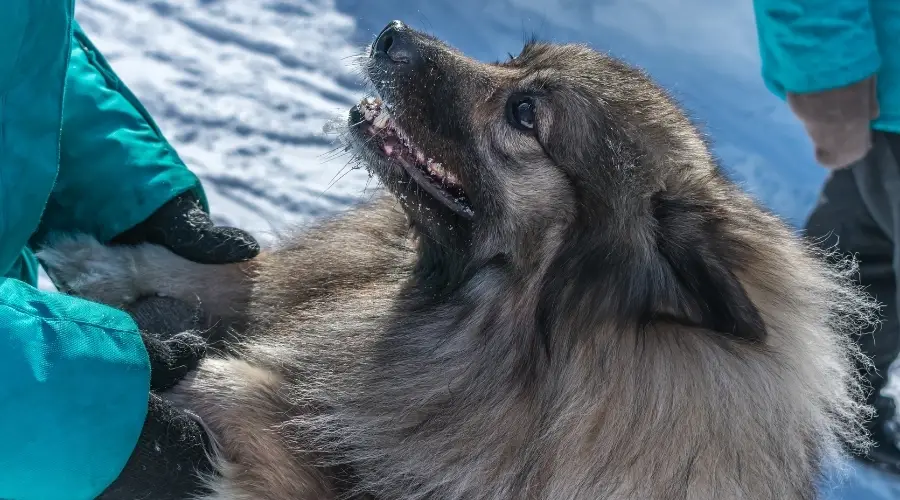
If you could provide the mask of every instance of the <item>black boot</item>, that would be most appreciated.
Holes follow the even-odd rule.
[[[892,398],[885,396],[878,396],[875,400],[876,416],[867,426],[874,444],[867,455],[861,458],[879,468],[900,475],[900,422],[895,418],[896,406]]]

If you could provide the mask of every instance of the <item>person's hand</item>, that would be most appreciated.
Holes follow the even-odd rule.
[[[150,389],[156,391],[164,391],[170,389],[183,379],[186,375],[197,368],[206,351],[206,343],[202,337],[190,332],[183,332],[176,334],[165,340],[160,339],[151,333],[141,332],[145,347],[150,359],[151,370]]]
[[[174,386],[199,365],[207,350],[206,341],[198,333],[205,323],[203,312],[188,303],[170,297],[145,297],[126,307],[125,311],[131,315],[141,333],[151,363],[151,390],[164,391]]]
[[[879,104],[877,98],[877,84],[875,75],[863,80],[843,87],[817,92],[799,94],[787,92],[786,100],[792,112],[801,120],[814,147],[815,159],[823,166],[830,169],[845,168],[863,159],[872,147],[871,122],[879,116]]]
[[[158,500],[183,500],[210,493],[201,478],[215,474],[215,468],[210,459],[213,452],[211,441],[196,415],[175,407],[152,392],[149,401],[147,417],[135,449],[117,479],[99,496],[97,500],[131,500],[139,498]]]
[[[115,237],[111,243],[116,244],[125,244],[154,243],[165,247],[174,253],[191,261],[206,264],[225,264],[250,260],[259,254],[260,246],[253,236],[238,228],[217,226],[213,223],[208,214],[204,212],[199,201],[193,194],[188,192],[169,201],[143,222]]]
[[[148,403],[148,411],[138,442],[123,470],[117,478],[98,498],[102,500],[149,498],[156,500],[181,500],[195,497],[208,492],[202,480],[215,472],[209,457],[213,454],[211,441],[198,417],[165,401],[159,394],[169,390],[199,365],[206,351],[206,344],[203,338],[195,332],[201,331],[207,320],[203,312],[191,304],[169,297],[145,297],[123,308],[134,320],[143,338],[151,363],[151,390]]]

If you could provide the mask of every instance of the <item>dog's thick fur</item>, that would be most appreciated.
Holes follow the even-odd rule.
[[[531,43],[513,60],[490,65],[473,61],[429,37],[403,27],[401,35],[420,59],[398,70],[373,56],[366,67],[379,93],[393,104],[392,114],[415,144],[439,158],[461,178],[476,215],[469,221],[417,189],[402,170],[350,132],[358,153],[394,194],[327,220],[247,264],[219,267],[190,263],[157,246],[107,247],[85,237],[61,239],[39,256],[74,292],[115,305],[155,292],[199,302],[211,313],[246,323],[236,354],[209,358],[169,396],[200,415],[220,445],[222,476],[211,480],[216,500],[305,500],[369,495],[379,499],[641,499],[813,499],[822,462],[834,458],[843,444],[864,445],[861,420],[866,414],[854,363],[863,361],[851,338],[871,322],[874,305],[852,282],[852,262],[824,258],[721,175],[702,137],[675,103],[643,73],[583,46]],[[512,128],[504,111],[509,95],[530,92],[536,103],[536,127],[529,132]]]

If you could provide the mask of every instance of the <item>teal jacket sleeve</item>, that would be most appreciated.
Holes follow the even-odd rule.
[[[881,62],[868,0],[754,0],[754,5],[763,76],[770,89],[783,99],[787,93],[806,93],[833,89],[864,80],[878,70]]]
[[[45,209],[39,230],[33,241],[39,244],[43,237],[54,231],[84,232],[106,241],[144,220],[167,201],[186,191],[193,190],[203,202],[205,209],[206,200],[198,179],[184,164],[141,103],[117,76],[103,56],[74,20],[73,33],[66,83],[61,131],[59,169],[55,186]]]
[[[93,499],[119,475],[134,448],[146,415],[150,369],[143,343],[131,318],[123,312],[79,299],[39,290],[9,274],[33,278],[33,268],[9,267],[24,254],[23,247],[38,225],[57,176],[64,90],[71,42],[72,0],[3,0],[0,18],[0,276],[0,308],[0,498],[20,500]],[[111,173],[104,178],[91,181],[110,185],[117,177]],[[65,221],[53,215],[57,227]]]
[[[128,315],[117,310],[61,294],[40,291],[19,280],[2,277],[0,284],[0,403],[0,498],[20,500],[93,499],[118,476],[134,448],[144,421],[149,391],[149,360],[136,326]]]

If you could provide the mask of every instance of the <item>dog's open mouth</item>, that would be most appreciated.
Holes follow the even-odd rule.
[[[458,177],[447,169],[439,162],[414,145],[398,126],[380,99],[366,98],[351,109],[351,120],[367,140],[369,148],[389,159],[398,163],[423,190],[459,215],[471,219],[474,214],[470,201]]]

